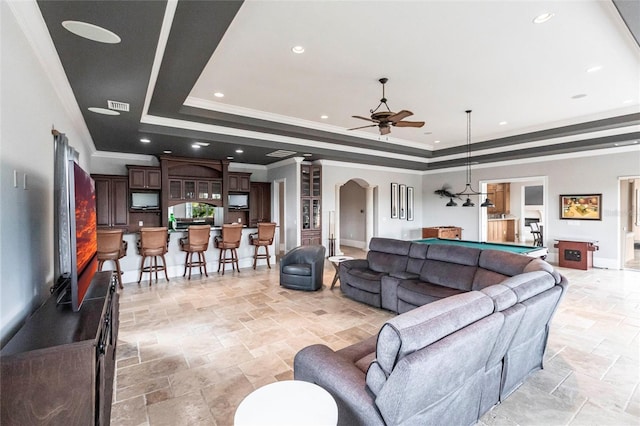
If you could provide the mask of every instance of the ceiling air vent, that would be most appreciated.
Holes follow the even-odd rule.
[[[120,111],[125,112],[129,112],[129,104],[124,102],[114,101],[108,100],[108,108],[112,110]]]
[[[266,156],[280,158],[290,156],[295,154],[297,153],[293,151],[283,150],[278,150],[270,153],[266,154]]]

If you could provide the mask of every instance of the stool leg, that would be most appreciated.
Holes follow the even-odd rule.
[[[235,261],[236,269],[238,273],[240,272],[239,267],[238,260],[237,249],[235,248],[232,249],[233,257],[233,261]]]
[[[258,254],[258,250],[259,246],[258,245],[254,245],[254,251],[253,268],[255,271],[256,267]]]
[[[141,262],[139,275],[138,284],[141,282],[144,268],[144,263],[146,258],[143,254]]]
[[[222,263],[222,255],[223,249],[220,249],[219,252],[218,268],[217,272],[219,273],[220,272],[220,268]]]
[[[227,250],[226,248],[221,251],[222,261],[221,260],[222,266],[222,275],[224,275],[225,271],[225,267],[227,262],[226,261],[226,250]]]
[[[155,274],[155,281],[157,284],[158,280],[158,267],[157,256],[153,256],[153,262],[154,268],[153,266],[153,271]]]
[[[189,264],[189,273],[188,277],[189,281],[191,279],[191,275],[193,266],[193,252],[189,252],[188,254]]]
[[[170,281],[168,277],[166,261],[164,254],[162,254],[161,257],[163,265],[163,268],[165,276],[166,281]],[[157,270],[156,273],[157,275]]]
[[[103,263],[104,265],[104,260],[100,260],[98,263],[98,271],[102,271]]]
[[[183,276],[183,278],[186,274],[188,265],[189,253],[190,252],[186,252],[185,262],[185,266]]]
[[[205,253],[203,252],[199,252],[199,256],[201,253],[202,257],[202,264],[204,269],[204,273],[207,278],[208,276],[207,271],[206,260]]]
[[[269,246],[265,246],[266,253],[266,257],[268,268],[271,269],[270,262],[269,250]]]
[[[117,275],[119,287],[121,289],[123,289],[122,277],[120,265],[118,258],[114,260],[116,267]]]

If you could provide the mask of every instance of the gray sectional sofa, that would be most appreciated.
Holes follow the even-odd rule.
[[[403,313],[386,322],[376,336],[337,351],[323,345],[312,345],[301,350],[294,359],[294,378],[318,384],[330,392],[338,404],[340,425],[384,425],[473,424],[486,412],[513,392],[530,373],[541,368],[551,320],[566,289],[567,280],[544,261],[515,254],[461,247],[430,246],[403,241],[377,238],[371,241],[367,260],[356,260],[339,272],[344,294],[369,304]]]

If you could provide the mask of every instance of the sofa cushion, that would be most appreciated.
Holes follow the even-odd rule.
[[[500,284],[511,289],[517,297],[517,303],[522,302],[551,288],[555,286],[555,280],[552,275],[544,271],[534,271],[520,274],[509,278]]]
[[[421,243],[412,243],[410,248],[408,261],[406,270],[408,273],[419,274],[423,265],[424,261],[427,257],[427,251],[430,245]]]
[[[562,278],[559,272],[552,267],[552,265],[541,259],[537,258],[532,261],[528,264],[526,266],[523,270],[523,272],[529,272],[541,270],[547,272],[553,276],[556,284],[558,284],[561,282]]]
[[[369,247],[370,250],[367,255],[367,259],[369,263],[368,268],[376,272],[382,272],[387,273],[406,270],[409,251],[411,246],[411,242],[407,241],[384,238],[372,238]]]
[[[486,250],[482,250],[479,257],[478,266],[482,268],[508,276],[513,276],[522,273],[527,265],[535,259],[524,255],[495,250],[488,249]]]
[[[290,264],[282,266],[282,272],[283,274],[303,276],[310,276],[312,271],[311,264]]]
[[[462,246],[448,245],[442,244],[444,245],[430,245],[430,246],[427,252],[427,259],[441,261],[463,265],[472,266],[478,266],[478,259],[482,251],[479,249]]]
[[[348,282],[350,286],[363,290],[376,293],[380,293],[380,281],[382,277],[386,275],[384,272],[377,272],[367,269],[355,269],[355,268],[348,271]]]
[[[472,290],[481,290],[490,286],[498,284],[510,277],[511,276],[506,275],[493,271],[482,268],[477,268],[476,272],[473,278],[472,286]]]
[[[518,300],[516,294],[508,287],[501,284],[496,284],[487,287],[481,290],[485,294],[490,297],[494,302],[494,307],[496,312],[502,311],[516,304]]]
[[[417,280],[409,280],[407,281],[403,281],[398,287],[398,299],[416,307],[420,306],[457,294],[463,293],[463,290],[437,285]]]
[[[451,262],[427,259],[425,262],[421,271],[420,278],[422,281],[447,287],[454,288],[459,290],[470,291],[472,288],[473,279],[477,269],[477,266],[468,266]]]
[[[384,324],[379,333],[376,349],[376,356],[377,362],[386,375],[390,374],[397,362],[405,356],[434,342],[471,323],[492,313],[494,309],[494,303],[489,297],[480,292],[471,291],[446,298],[420,307],[391,319]]]

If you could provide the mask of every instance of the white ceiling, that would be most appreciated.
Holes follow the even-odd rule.
[[[385,94],[392,111],[407,109],[415,114],[407,120],[426,121],[424,128],[392,128],[391,138],[379,137],[377,128],[357,131],[360,136],[433,150],[465,144],[466,134],[466,109],[472,109],[472,141],[477,142],[640,111],[640,50],[611,1],[245,1],[184,104],[346,134],[346,129],[368,124],[351,115],[368,116],[381,97],[380,77],[389,77]],[[545,12],[553,12],[555,17],[543,24],[532,24],[533,18]],[[294,45],[303,45],[306,51],[299,56],[290,51]],[[601,66],[601,71],[588,73],[587,68]],[[216,92],[225,93],[222,99],[212,96]]]

